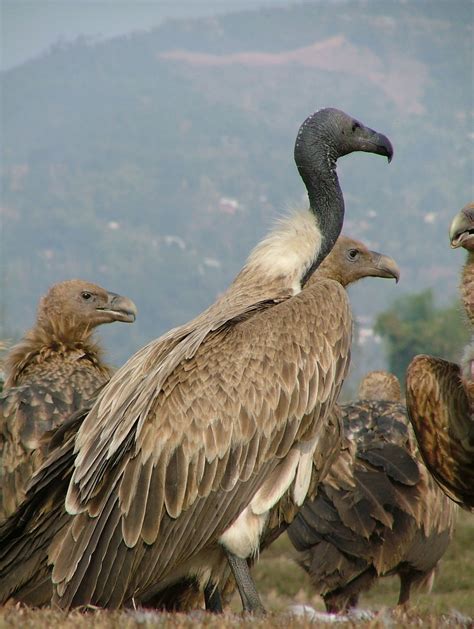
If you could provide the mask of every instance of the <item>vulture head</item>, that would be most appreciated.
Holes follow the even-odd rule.
[[[316,151],[322,148],[327,149],[327,155],[334,163],[338,158],[356,151],[370,152],[387,157],[389,163],[393,156],[393,148],[389,139],[384,135],[364,125],[354,118],[342,111],[334,108],[323,108],[314,113],[305,120],[299,130],[295,145],[295,160],[297,164],[311,162]]]
[[[464,207],[454,218],[450,226],[449,235],[452,249],[453,248],[463,247],[469,251],[474,251],[474,203],[471,202]]]
[[[393,374],[388,371],[369,371],[362,380],[359,386],[358,399],[365,400],[399,402],[401,401],[401,388],[398,378]]]
[[[340,110],[332,108],[324,108],[310,115],[300,126],[295,143],[294,158],[300,175],[307,189],[310,209],[316,219],[316,223],[321,235],[320,246],[313,262],[306,271],[306,275],[303,279],[303,284],[331,250],[340,234],[342,229],[345,209],[343,196],[337,176],[336,165],[338,158],[357,151],[369,152],[387,157],[389,162],[394,154],[390,140],[384,135],[367,127],[354,118]]]
[[[116,321],[131,323],[135,321],[137,310],[135,304],[129,299],[118,294],[109,292],[98,285],[81,280],[74,279],[54,284],[39,302],[37,317],[38,323],[44,327],[53,326],[63,328],[73,326],[75,330],[90,330],[99,325]]]
[[[397,283],[400,276],[399,268],[393,258],[368,249],[362,242],[343,235],[338,238],[332,250],[324,260],[314,275],[317,279],[321,274],[337,281],[345,287],[365,277],[393,278]]]

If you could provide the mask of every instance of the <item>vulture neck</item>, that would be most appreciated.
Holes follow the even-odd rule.
[[[83,357],[87,357],[93,364],[100,364],[102,360],[102,348],[92,339],[92,329],[85,329],[79,334],[76,329],[73,333],[68,326],[48,324],[44,325],[38,322],[34,327],[27,332],[22,340],[11,349],[5,360],[5,369],[6,375],[5,388],[21,384],[22,378],[29,366],[43,364],[51,360],[53,356],[64,356],[73,352],[78,352]]]
[[[310,206],[310,210],[321,233],[321,246],[315,259],[304,275],[301,285],[304,285],[308,279],[332,249],[341,232],[344,218],[344,201],[336,171],[336,164],[337,156],[334,156],[329,147],[321,142],[315,146],[309,158],[306,150],[300,158],[295,150],[295,157],[299,172],[307,189]]]
[[[467,259],[463,269],[460,289],[466,314],[472,325],[474,326],[474,251],[468,251]]]

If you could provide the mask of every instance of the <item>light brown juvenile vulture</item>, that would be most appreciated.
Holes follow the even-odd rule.
[[[135,320],[136,308],[131,300],[109,292],[97,285],[81,280],[69,280],[53,285],[39,303],[36,322],[19,343],[12,347],[5,358],[5,388],[0,397],[0,436],[2,485],[0,495],[0,519],[12,513],[24,497],[24,490],[34,472],[44,460],[44,448],[40,446],[43,435],[62,423],[72,412],[80,408],[98,388],[110,378],[111,370],[103,361],[102,350],[93,337],[93,331],[98,325],[115,321],[131,322]]]
[[[401,274],[396,263],[392,258],[370,250],[361,242],[342,235],[336,243],[332,252],[326,258],[308,281],[308,285],[327,279],[338,282],[344,288],[366,277],[390,278],[398,281]],[[321,433],[317,446],[314,451],[310,485],[311,489],[308,493],[308,497],[315,495],[319,483],[323,480],[337,456],[343,446],[343,435],[344,431],[340,409],[335,405],[332,413],[327,422],[325,431]],[[267,548],[293,520],[300,507],[291,499],[291,495],[288,491],[271,511],[267,525],[261,541],[261,549]]]
[[[390,141],[337,109],[323,109],[310,116],[301,127],[295,144],[295,160],[308,192],[310,208],[289,218],[259,244],[227,291],[198,318],[166,334],[139,351],[111,378],[79,429],[74,441],[56,449],[35,479],[25,503],[0,532],[0,597],[1,601],[33,583],[39,566],[43,571],[45,547],[53,565],[54,603],[63,608],[90,603],[111,608],[150,601],[161,590],[189,576],[196,576],[203,587],[209,580],[219,587],[228,573],[228,560],[234,572],[247,610],[262,610],[253,582],[249,584],[246,558],[258,549],[260,536],[272,507],[291,486],[295,502],[302,504],[310,482],[313,451],[341,385],[348,365],[351,330],[350,310],[345,292],[337,282],[324,280],[302,289],[308,278],[333,247],[343,225],[344,203],[336,172],[337,157],[360,150],[392,157]],[[66,498],[58,488],[58,477],[69,480]],[[27,550],[29,561],[18,568],[18,559]],[[45,500],[49,500],[47,513],[40,511]]]
[[[392,258],[370,250],[361,242],[346,236],[341,236],[336,243],[331,253],[326,258],[308,281],[308,286],[323,280],[332,280],[337,282],[344,288],[366,277],[392,278],[398,282],[400,274],[398,266]],[[317,446],[314,450],[310,484],[311,490],[310,495],[315,495],[317,486],[326,475],[337,456],[342,446],[343,427],[341,415],[337,407],[333,407],[334,412],[328,418],[324,433],[322,430]],[[271,544],[291,522],[300,508],[292,499],[291,493],[287,492],[279,502],[272,508],[260,546],[262,550]]]
[[[370,250],[360,241],[341,235],[332,250],[313,274],[308,281],[308,286],[320,280],[333,280],[339,283],[345,288],[365,277],[394,278],[398,283],[399,275],[398,266],[392,258]],[[318,484],[324,477],[342,447],[342,422],[340,413],[333,411],[329,417],[313,454],[313,466],[309,494],[313,494]],[[202,606],[202,599],[197,582],[192,580],[188,580],[179,584],[174,584],[172,588],[161,592],[153,602],[154,606],[183,611]],[[260,551],[269,546],[290,524],[299,508],[292,499],[292,491],[287,491],[282,498],[271,510],[260,543]],[[224,598],[227,602],[235,590],[235,581],[232,577],[224,588]],[[341,464],[344,459],[341,455]]]
[[[418,440],[420,450],[427,467],[448,496],[467,510],[474,510],[474,343],[472,340],[465,352],[460,366],[437,357],[422,355],[416,356],[411,362],[407,370],[406,389],[408,413]],[[458,213],[452,222],[450,230],[451,247],[465,247],[469,253],[462,274],[460,290],[466,314],[472,326],[474,319],[474,204],[470,203]]]
[[[333,466],[324,482],[319,485],[316,499],[306,501],[287,532],[297,551],[297,561],[309,575],[317,592],[323,596],[328,612],[340,612],[356,606],[360,593],[368,590],[380,576],[398,574],[401,584],[398,604],[408,603],[412,586],[431,585],[438,562],[446,550],[453,533],[456,507],[443,493],[434,481],[419,456],[404,406],[400,402],[400,386],[394,375],[383,372],[370,372],[361,384],[361,392],[372,397],[341,406],[345,433],[353,443],[353,477],[341,476],[337,463]],[[394,397],[388,399],[387,391],[392,391]]]

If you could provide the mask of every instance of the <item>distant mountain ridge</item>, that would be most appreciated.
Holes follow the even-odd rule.
[[[298,49],[274,53],[252,51],[217,55],[179,50],[164,52],[157,55],[160,59],[181,61],[195,66],[212,67],[234,66],[238,65],[251,68],[297,65],[332,72],[350,72],[352,76],[359,77],[382,88],[389,99],[405,114],[422,114],[426,110],[420,101],[428,80],[428,72],[425,64],[407,57],[394,59],[386,74],[381,59],[366,47],[357,47],[350,43],[344,35],[337,35]],[[409,83],[411,89],[404,91],[400,88]]]

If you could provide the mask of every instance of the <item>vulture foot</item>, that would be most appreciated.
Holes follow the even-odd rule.
[[[323,596],[327,613],[343,613],[357,607],[360,592],[368,590],[376,580],[377,576],[374,570],[368,569],[355,578],[347,585],[336,589]]]

